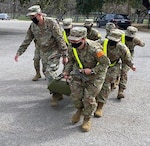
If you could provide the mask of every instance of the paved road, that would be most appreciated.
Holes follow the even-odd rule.
[[[45,84],[47,84],[43,77],[40,81],[32,82],[31,80],[34,75],[33,62],[34,44],[32,43],[24,54],[19,58],[19,62],[15,63],[14,58],[15,54],[25,35],[26,30],[30,23],[31,22],[13,21],[0,21],[0,96],[0,146],[59,146],[63,145],[68,146],[149,146],[150,144],[150,66],[150,47],[149,38],[150,34],[145,32],[138,32],[138,35],[145,41],[146,45],[144,48],[136,47],[134,62],[137,67],[137,71],[135,72],[130,71],[129,74],[128,88],[126,91],[126,98],[119,102],[116,98],[117,94],[117,89],[110,94],[107,104],[104,108],[104,116],[99,119],[92,117],[92,128],[90,132],[86,133],[81,132],[80,127],[82,121],[73,126],[70,122],[70,119],[75,110],[71,101],[68,96],[62,101],[60,103],[58,107],[54,108],[50,107],[50,96]],[[103,37],[105,35],[105,30],[101,28],[100,31]]]

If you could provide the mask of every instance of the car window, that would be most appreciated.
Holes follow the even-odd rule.
[[[114,14],[107,14],[105,18],[107,19],[105,20],[112,19],[114,18]]]
[[[113,18],[118,19],[123,19],[125,18],[121,15],[115,15],[115,17]]]

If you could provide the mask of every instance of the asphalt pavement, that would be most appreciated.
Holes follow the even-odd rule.
[[[35,74],[33,66],[34,45],[32,42],[31,44],[23,55],[19,57],[19,61],[15,63],[14,57],[19,46],[22,42],[25,36],[26,31],[31,22],[27,21],[15,21],[12,20],[8,21],[0,21],[0,145],[3,146],[77,146],[150,146],[150,42],[149,44],[150,34],[146,32],[138,32],[138,35],[146,44],[144,48],[138,47],[135,48],[135,53],[134,62],[137,68],[137,72],[129,71],[127,89],[125,93],[126,98],[119,101],[116,99],[117,93],[117,89],[110,93],[107,103],[104,107],[103,113],[104,113],[103,117],[97,118],[92,117],[92,124],[91,131],[84,133],[81,130],[82,118],[79,123],[72,125],[70,121],[72,115],[75,111],[73,104],[69,97],[65,96],[64,100],[60,101],[59,106],[55,108],[50,106],[50,101],[51,97],[47,88],[47,83],[42,73],[42,77],[38,82],[33,82],[32,79]],[[103,37],[105,36],[105,30],[102,28],[98,29]]]

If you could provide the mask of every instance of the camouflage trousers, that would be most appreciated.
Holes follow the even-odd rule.
[[[52,80],[56,78],[57,76],[57,71],[59,67],[59,65],[60,55],[59,57],[56,53],[55,55],[50,52],[44,52],[40,51],[43,68],[43,71],[45,75],[48,82],[48,86],[52,81]]]
[[[122,64],[121,72],[120,75],[119,88],[121,90],[125,90],[126,89],[127,79],[127,74],[130,69],[130,67],[126,64]]]
[[[104,80],[105,79],[99,79],[93,80],[89,82],[88,81],[86,82],[81,82],[83,81],[73,79],[70,84],[71,94],[70,96],[73,101],[75,108],[79,109],[83,109],[83,115],[86,116],[91,117],[91,116],[97,105],[96,98],[97,95],[100,91],[102,87]]]
[[[120,91],[121,90],[125,90],[126,89],[127,79],[127,74],[130,69],[130,67],[126,64],[122,64],[121,69],[120,77],[119,86]],[[134,50],[130,50],[131,56],[132,56],[132,60],[133,60]]]
[[[97,101],[99,102],[106,103],[106,101],[111,91],[111,83],[114,83],[116,80],[117,76],[121,75],[120,74],[120,63],[116,63],[118,64],[114,64],[116,65],[108,68],[105,80],[101,90],[97,96]]]
[[[40,70],[40,62],[41,58],[40,51],[37,47],[34,52],[34,56],[33,61],[34,59],[34,65],[36,72],[39,72]],[[42,67],[42,69],[44,75],[44,71]]]
[[[40,49],[39,48],[35,48],[34,55],[33,61],[34,60],[40,60],[41,58]]]

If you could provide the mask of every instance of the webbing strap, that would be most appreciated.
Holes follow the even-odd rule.
[[[106,56],[107,56],[107,51],[108,39],[105,39],[103,45],[103,51]]]
[[[74,55],[78,63],[80,69],[83,69],[83,66],[78,56],[78,54],[76,48],[72,48],[73,50]]]
[[[121,37],[121,40],[122,44],[125,44],[125,33],[123,33]]]
[[[64,41],[65,41],[68,46],[69,44],[69,43],[65,30],[63,32]]]
[[[116,60],[114,63],[108,65],[111,67],[115,65],[116,64]]]

